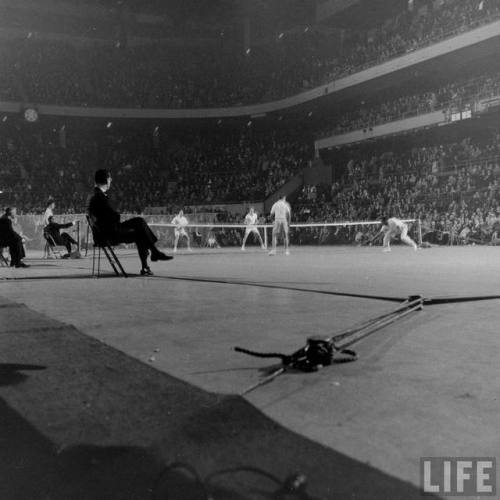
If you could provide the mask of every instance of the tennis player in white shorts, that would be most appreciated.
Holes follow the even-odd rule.
[[[399,234],[402,242],[409,246],[413,247],[416,252],[417,248],[417,244],[408,236],[408,227],[406,223],[397,218],[393,217],[392,218],[382,217],[381,222],[382,226],[380,232],[384,232],[383,245],[383,252],[391,252],[390,243],[391,239]]]
[[[264,243],[256,225],[258,218],[258,216],[253,207],[251,207],[247,215],[246,215],[244,223],[246,224],[245,232],[242,244],[241,250],[243,251],[245,250],[245,246],[247,239],[250,234],[254,234],[259,240],[262,249],[266,248],[265,247]]]
[[[179,240],[181,236],[187,238],[187,247],[190,252],[191,250],[190,243],[190,239],[188,234],[186,230],[186,227],[189,223],[188,219],[184,215],[182,210],[172,219],[171,224],[175,225],[174,232],[174,247],[173,251],[177,253],[177,248]]]
[[[269,255],[276,255],[277,238],[282,232],[284,236],[285,255],[289,255],[289,228],[291,220],[291,209],[290,205],[286,200],[286,196],[282,195],[278,201],[273,204],[270,214],[274,217],[274,223],[272,233],[272,249],[269,253]]]

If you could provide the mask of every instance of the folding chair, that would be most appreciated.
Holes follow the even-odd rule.
[[[48,233],[44,231],[43,234],[45,241],[46,241],[44,251],[44,259],[48,259],[52,253],[57,260],[57,258],[61,259],[62,257],[61,251],[56,244],[52,236]]]
[[[3,252],[4,252],[4,247],[0,245],[0,263],[2,266],[9,267],[10,264],[8,258],[6,257],[5,256]]]
[[[128,276],[116,255],[112,247],[112,243],[100,233],[99,229],[96,224],[95,218],[90,215],[86,216],[88,225],[92,233],[93,241],[93,259],[92,276],[95,276],[96,252],[96,248],[98,249],[97,264],[97,277],[100,277],[100,271],[101,249],[102,249],[115,274],[118,276],[128,277]]]

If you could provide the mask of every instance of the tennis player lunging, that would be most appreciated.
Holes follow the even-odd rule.
[[[390,218],[386,217],[382,217],[381,222],[382,226],[379,233],[384,233],[383,244],[383,252],[391,252],[390,243],[391,239],[399,234],[402,242],[409,246],[413,247],[416,252],[417,248],[417,244],[407,235],[408,231],[408,227],[406,223],[395,217]]]
[[[274,217],[274,223],[272,233],[272,249],[268,254],[272,256],[276,255],[277,238],[283,232],[284,238],[285,255],[289,255],[289,229],[291,218],[291,209],[290,205],[286,200],[286,195],[281,195],[279,200],[273,204],[270,214]]]
[[[246,215],[244,223],[246,224],[245,232],[242,244],[241,250],[243,251],[245,250],[245,246],[247,239],[250,234],[254,234],[258,239],[263,250],[265,247],[264,243],[256,225],[258,218],[258,216],[253,207],[251,207],[247,215]]]
[[[187,240],[187,247],[190,252],[191,250],[190,243],[190,239],[188,234],[186,231],[186,227],[189,223],[187,218],[184,215],[182,210],[172,219],[171,224],[175,225],[174,232],[174,252],[177,252],[177,248],[179,240],[181,236],[185,237]]]

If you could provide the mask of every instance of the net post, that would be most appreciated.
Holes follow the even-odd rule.
[[[79,219],[75,222],[77,222],[77,248],[78,254],[80,251],[80,221]]]
[[[417,220],[418,239],[418,243],[421,247],[422,243],[422,231],[421,220],[419,217]]]
[[[264,225],[264,243],[266,250],[268,247],[268,240],[267,229],[268,229],[266,225]]]

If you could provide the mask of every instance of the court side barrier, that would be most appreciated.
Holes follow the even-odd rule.
[[[25,240],[25,246],[27,250],[43,251],[46,243],[42,233],[45,226],[43,214],[25,214],[17,216],[14,227],[17,232],[24,236]],[[80,249],[86,250],[87,242],[92,240],[88,236],[88,228],[86,218],[86,214],[69,214],[54,214],[54,220],[58,223],[78,222],[75,226],[71,228],[61,230],[61,232],[67,232],[75,238],[79,243]],[[170,214],[168,215],[140,215],[150,224],[168,224],[176,214]],[[198,222],[202,224],[216,223],[217,213],[198,213],[192,216],[193,222]],[[167,247],[171,239],[173,245],[173,232],[171,238],[166,238],[162,231],[157,230],[157,236],[163,241],[159,242]],[[139,215],[130,213],[121,215],[121,220],[125,220]]]

